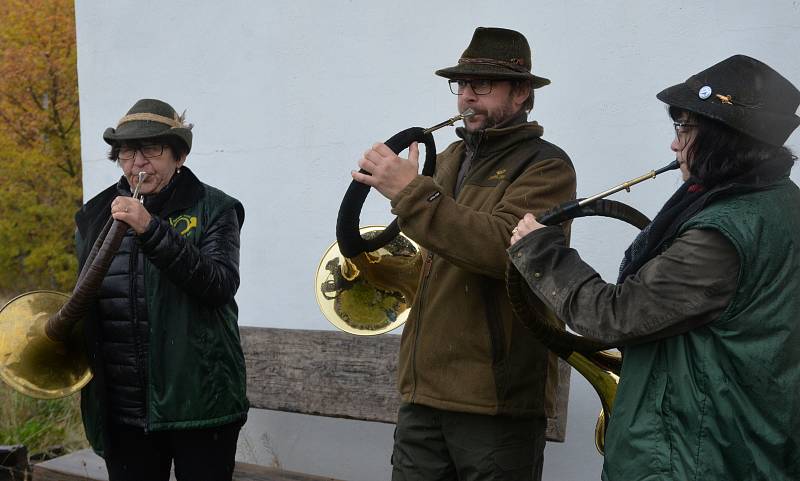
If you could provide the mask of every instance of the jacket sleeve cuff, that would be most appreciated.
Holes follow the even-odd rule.
[[[433,202],[442,196],[441,188],[435,183],[431,177],[419,175],[414,179],[391,200],[392,213],[399,216],[410,213],[418,203],[420,198],[424,198],[429,202]]]
[[[151,216],[151,219],[146,229],[143,233],[138,235],[141,243],[148,243],[153,237],[160,223],[159,217],[155,216]]]
[[[549,226],[530,233],[508,249],[510,260],[522,275],[526,282],[537,296],[553,308],[557,315],[570,325],[570,319],[565,314],[565,305],[576,287],[581,285],[587,279],[598,274],[582,261],[576,251],[568,247],[563,230],[560,226]]]

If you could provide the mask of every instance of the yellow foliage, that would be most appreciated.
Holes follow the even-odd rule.
[[[80,206],[82,197],[79,134],[79,115],[74,10],[73,0],[3,0],[0,4],[0,291],[15,293],[36,288],[45,288],[69,291],[74,284],[76,265],[73,241],[74,224],[73,215]]]

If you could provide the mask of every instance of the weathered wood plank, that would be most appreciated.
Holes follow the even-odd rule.
[[[399,343],[399,336],[392,335],[360,337],[336,331],[321,331],[241,327],[242,343],[247,364],[248,396],[253,406],[259,408],[341,418],[348,418],[390,423],[395,422],[399,397],[395,386]]]
[[[33,480],[38,481],[71,481],[108,480],[108,473],[104,461],[89,449],[84,449],[50,460],[39,463],[33,466]]]
[[[104,461],[89,449],[85,449],[38,464],[33,467],[33,481],[108,481],[108,474]],[[233,481],[339,481],[332,478],[322,477],[281,470],[277,468],[261,466],[245,463],[237,463],[234,472]],[[169,479],[175,480],[174,475]]]
[[[388,423],[395,423],[400,399],[396,388],[397,366],[400,336],[390,335],[359,337],[336,331],[326,331],[241,327],[242,343],[247,364],[248,396],[253,406],[257,408],[341,418],[347,418]],[[548,440],[563,442],[567,416],[570,367],[562,362],[559,369],[561,378],[556,417],[548,420]]]

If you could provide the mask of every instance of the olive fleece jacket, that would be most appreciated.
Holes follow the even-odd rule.
[[[525,213],[539,214],[552,207],[575,198],[576,180],[572,162],[561,149],[541,138],[543,130],[535,121],[476,133],[469,151],[473,161],[458,195],[453,194],[459,168],[467,153],[465,141],[457,141],[437,156],[437,168],[433,177],[418,176],[392,200],[392,206],[402,231],[422,246],[424,259],[419,288],[402,336],[400,352],[398,385],[404,402],[417,403],[445,410],[483,414],[500,414],[532,417],[552,414],[558,380],[556,358],[547,351],[514,316],[506,292],[504,275],[507,264],[506,251],[513,228]],[[463,139],[464,129],[456,131]]]

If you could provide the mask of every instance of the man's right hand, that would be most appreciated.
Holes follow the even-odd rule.
[[[377,143],[364,153],[358,164],[360,168],[372,174],[371,176],[354,170],[351,174],[354,180],[375,188],[390,201],[415,178],[419,175],[419,150],[418,145],[415,141],[409,148],[409,159],[403,158],[394,153],[389,147],[382,143]]]

